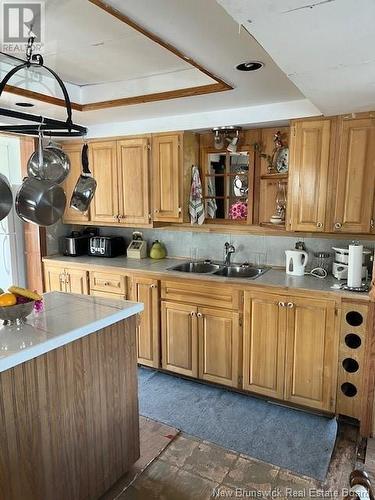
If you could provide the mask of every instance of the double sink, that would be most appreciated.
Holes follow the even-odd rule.
[[[203,261],[190,261],[179,264],[168,269],[168,270],[182,272],[186,273],[207,274],[231,278],[242,278],[255,279],[265,273],[269,269],[265,267],[257,267],[247,263],[240,265],[232,264],[226,265],[217,263],[207,260]]]

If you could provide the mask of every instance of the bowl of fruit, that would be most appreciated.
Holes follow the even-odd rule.
[[[0,289],[0,320],[3,320],[3,324],[7,326],[17,325],[25,323],[28,316],[32,313],[34,309],[40,310],[42,301],[42,296],[35,292],[21,287],[11,286],[6,293]]]

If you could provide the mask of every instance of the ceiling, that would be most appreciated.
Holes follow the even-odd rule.
[[[375,10],[375,0],[217,0],[237,22],[243,25],[258,41],[301,92],[326,115],[365,111],[375,109],[375,32],[374,28]]]
[[[87,125],[150,119],[172,115],[181,115],[237,108],[267,105],[305,99],[303,94],[288,78],[256,40],[234,20],[216,0],[110,0],[108,3],[197,62],[205,68],[232,86],[233,90],[217,93],[101,110],[74,113],[75,121]],[[207,82],[208,77],[164,49],[147,39],[86,0],[47,0],[47,40],[44,60],[61,75],[66,82],[70,82],[69,91],[82,102],[115,98],[121,92],[124,96],[164,90],[192,82],[196,85]],[[240,73],[235,68],[236,64],[250,59],[260,60],[265,63],[264,68],[255,73]],[[48,104],[38,103],[33,112],[63,118],[65,114],[63,109]],[[1,99],[3,105],[12,106],[21,99],[11,94],[4,94]],[[58,95],[58,89],[44,77],[43,84],[51,87],[52,94]],[[35,91],[44,92],[40,84],[29,81],[28,85]]]

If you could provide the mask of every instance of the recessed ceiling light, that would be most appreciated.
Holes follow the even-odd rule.
[[[255,71],[261,69],[264,65],[265,64],[259,61],[247,61],[249,62],[244,62],[237,65],[236,68],[237,70],[242,71],[248,72],[249,71]]]
[[[24,108],[30,107],[34,107],[34,104],[29,102],[16,102],[15,104],[20,107],[26,107]]]

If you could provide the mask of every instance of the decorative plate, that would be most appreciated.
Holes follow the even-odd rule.
[[[289,151],[288,147],[282,147],[277,151],[275,155],[274,166],[275,170],[279,173],[284,173],[288,172],[289,155]]]

